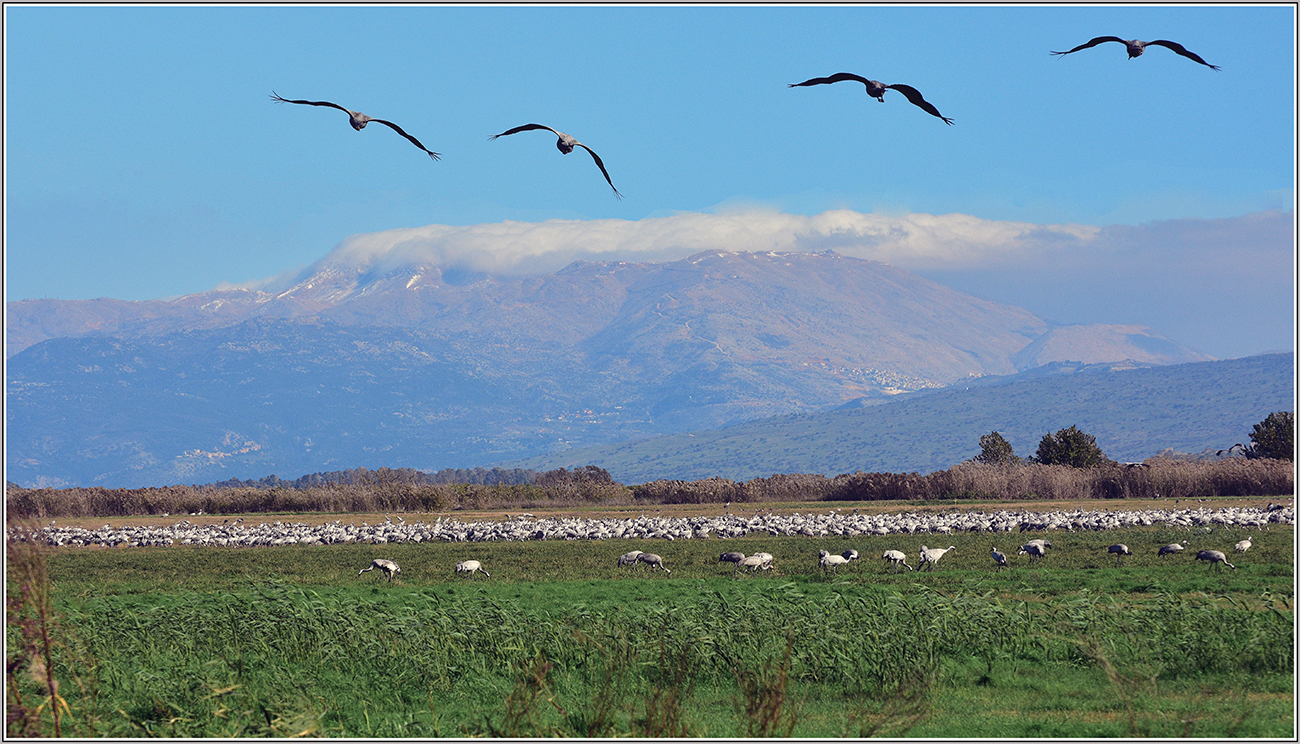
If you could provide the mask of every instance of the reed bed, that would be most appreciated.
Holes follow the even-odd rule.
[[[581,471],[544,473],[532,484],[421,484],[408,478],[374,479],[370,482],[328,483],[299,488],[186,486],[134,489],[85,488],[29,489],[7,484],[5,496],[8,517],[18,519],[203,514],[410,512],[414,513],[603,505],[706,504],[807,501],[856,501],[999,500],[1172,499],[1293,495],[1295,466],[1290,461],[1236,459],[1183,461],[1154,458],[1141,467],[1110,465],[1088,469],[1031,464],[997,465],[968,462],[924,476],[917,473],[853,473],[828,477],[811,474],[785,474],[739,482],[717,477],[695,481],[661,480],[629,487],[606,479],[579,477]]]

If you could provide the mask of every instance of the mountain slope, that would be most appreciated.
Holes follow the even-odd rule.
[[[704,252],[685,260],[658,264],[579,262],[553,274],[516,278],[469,275],[433,266],[380,260],[322,262],[279,291],[225,290],[143,303],[30,301],[7,304],[6,324],[15,353],[7,362],[7,457],[12,479],[25,483],[128,485],[284,476],[347,467],[463,467],[634,438],[712,428],[780,415],[808,413],[983,376],[1015,373],[1017,356],[1031,349],[1034,364],[1052,360],[1166,362],[1205,358],[1145,328],[1053,325],[1020,309],[980,300],[881,263],[822,254]]]
[[[1247,441],[1253,426],[1274,411],[1293,410],[1295,369],[1292,354],[1271,354],[1232,360],[1132,369],[1069,371],[917,394],[876,406],[755,421],[718,430],[700,431],[571,451],[561,454],[504,462],[500,466],[542,470],[591,464],[604,468],[623,483],[637,483],[662,478],[692,480],[715,476],[744,480],[780,473],[927,472],[944,469],[979,454],[979,436],[998,430],[1021,457],[1033,455],[1042,436],[1073,425],[1092,435],[1109,458],[1137,462],[1168,448],[1191,453]]]

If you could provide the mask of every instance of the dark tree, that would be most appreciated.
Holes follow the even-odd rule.
[[[979,441],[981,452],[974,458],[975,462],[987,464],[1016,464],[1020,459],[1015,455],[1012,447],[996,430],[981,437]]]
[[[1253,459],[1279,459],[1294,461],[1294,412],[1282,411],[1272,413],[1263,421],[1255,425],[1250,437],[1253,444],[1244,451],[1247,457]]]
[[[1079,430],[1074,425],[1066,429],[1060,430],[1054,434],[1046,434],[1040,442],[1034,460],[1041,464],[1059,464],[1079,468],[1091,468],[1107,463],[1108,459],[1096,444],[1094,437]]]

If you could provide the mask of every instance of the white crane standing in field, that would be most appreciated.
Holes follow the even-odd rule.
[[[1252,546],[1252,542],[1249,537],[1238,542],[1234,547],[1234,551],[1244,553]]]
[[[911,565],[907,564],[905,554],[901,551],[891,549],[883,552],[882,558],[891,562],[894,568],[894,573],[898,573],[904,565],[911,571],[915,570]]]
[[[830,569],[834,572],[841,565],[847,564],[849,560],[841,555],[834,555],[822,549],[819,553],[819,564],[822,569]]]
[[[922,544],[920,554],[920,568],[924,568],[928,564],[932,571],[937,563],[947,552],[955,550],[955,546],[950,545],[946,548],[934,548],[932,549]]]
[[[736,565],[736,572],[743,567],[748,569],[753,573],[760,569],[769,570],[772,558],[769,554],[763,553],[758,553],[741,559]]]
[[[1045,554],[1045,548],[1037,542],[1029,542],[1019,547],[1018,554],[1027,554],[1030,558],[1031,562],[1042,558]]]
[[[634,550],[619,556],[617,563],[619,567],[630,565],[634,565],[638,562],[638,558],[643,552],[638,550]]]
[[[391,581],[395,575],[400,573],[401,569],[396,563],[390,560],[382,559],[374,559],[369,567],[359,571],[358,576],[366,572],[378,569],[382,571],[386,576],[388,581]]]
[[[457,573],[463,572],[468,574],[471,579],[475,572],[482,572],[486,577],[490,578],[490,574],[484,569],[479,561],[475,560],[460,561],[456,564],[455,571]]]

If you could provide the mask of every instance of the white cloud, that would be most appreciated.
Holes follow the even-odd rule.
[[[655,262],[677,260],[703,251],[837,252],[844,255],[885,262],[986,299],[1015,305],[1060,322],[1140,323],[1211,354],[1224,358],[1294,345],[1295,214],[1290,211],[1259,212],[1230,218],[1171,220],[1132,226],[1047,225],[982,219],[962,214],[868,214],[840,209],[806,217],[748,205],[711,213],[687,213],[636,220],[550,220],[542,222],[507,222],[461,226],[434,225],[350,236],[312,266],[242,287],[279,291],[329,265],[352,271],[381,272],[419,264],[506,275],[552,273],[577,260]]]
[[[430,264],[503,274],[549,273],[577,260],[668,261],[711,250],[816,252],[831,249],[850,256],[886,262],[907,269],[964,268],[1024,259],[1041,253],[1045,246],[1072,245],[1093,240],[1101,229],[1082,225],[1053,225],[985,220],[961,214],[935,215],[924,214],[882,215],[836,210],[810,216],[751,209],[713,214],[688,213],[637,220],[551,220],[534,223],[508,221],[467,226],[433,225],[350,236],[312,268],[333,265],[365,270],[384,270],[412,264]]]

